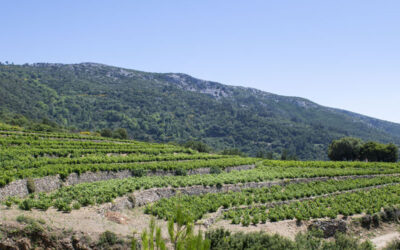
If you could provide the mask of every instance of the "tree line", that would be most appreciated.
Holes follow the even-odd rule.
[[[336,161],[358,161],[381,162],[397,162],[399,155],[399,150],[397,146],[392,143],[386,144],[370,141],[365,143],[361,140],[357,138],[346,137],[338,140],[334,140],[330,145],[328,149],[328,156],[331,160]]]

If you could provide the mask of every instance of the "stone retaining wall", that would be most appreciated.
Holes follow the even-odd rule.
[[[176,188],[171,187],[161,188],[155,188],[144,190],[136,191],[127,197],[117,198],[112,204],[110,203],[103,205],[103,209],[119,210],[127,208],[132,208],[136,206],[143,206],[147,204],[155,202],[163,198],[169,198],[177,194],[190,195],[200,195],[209,193],[234,192],[238,192],[247,188],[257,188],[270,187],[276,185],[280,185],[284,186],[289,184],[304,183],[315,181],[337,180],[341,180],[365,178],[373,178],[379,176],[393,176],[393,174],[387,174],[383,175],[372,175],[350,176],[323,177],[307,178],[300,178],[289,180],[285,180],[262,182],[253,182],[233,184],[225,184],[220,187],[212,186],[213,187],[198,185],[193,186]]]
[[[78,184],[115,179],[123,179],[133,177],[131,170],[122,170],[120,171],[110,171],[88,172],[83,173],[79,175],[75,173],[70,174],[64,181],[59,175],[37,178],[34,179],[35,187],[36,192],[51,192],[63,186],[69,186]],[[29,194],[27,187],[27,179],[17,180],[1,188],[0,189],[0,201],[3,200],[9,196],[14,196],[23,197]],[[148,171],[145,175],[152,176],[158,176],[175,175],[175,171],[169,171],[158,170],[154,171]],[[234,170],[248,170],[254,168],[256,165],[244,165],[240,166],[228,167],[224,169],[227,173]],[[199,168],[197,169],[188,170],[187,175],[201,174],[210,174],[210,168]]]

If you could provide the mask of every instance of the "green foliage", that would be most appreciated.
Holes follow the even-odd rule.
[[[348,138],[342,138],[342,139],[333,141],[330,145],[328,151],[328,155],[331,160],[336,161],[351,161],[360,160],[374,162],[396,162],[398,159],[399,150],[397,146],[391,143],[387,145],[376,142],[370,142],[364,143],[359,139],[346,137]]]
[[[368,214],[364,216],[360,219],[361,225],[361,226],[370,230],[371,226],[375,227],[375,228],[379,227],[382,221],[388,223],[395,222],[399,222],[400,218],[400,209],[396,206],[390,206],[388,207],[384,207],[383,211],[380,211],[372,215]]]
[[[0,110],[0,121],[9,124],[7,128],[4,124],[0,125],[0,130],[2,126],[4,129],[16,131],[20,131],[24,129],[32,131],[51,132],[60,132],[65,130],[60,126],[56,123],[46,118],[34,120],[30,119],[25,116],[21,114],[15,114],[4,110]]]
[[[221,172],[220,174],[208,175],[168,176],[153,176],[135,177],[119,180],[114,180],[102,181],[94,183],[86,183],[73,186],[65,186],[50,194],[43,194],[35,198],[32,204],[32,199],[28,199],[31,205],[37,207],[41,204],[51,204],[55,206],[61,201],[62,204],[70,204],[74,201],[78,201],[83,206],[98,204],[111,201],[115,198],[128,194],[136,190],[157,187],[181,187],[197,185],[210,186],[221,186],[225,184],[270,181],[275,179],[318,177],[323,176],[328,177],[352,175],[395,174],[393,173],[400,173],[400,165],[392,163],[339,162],[307,162],[285,161],[264,161],[265,166],[258,164],[257,168],[244,171]],[[212,210],[216,210],[219,207],[211,206]],[[216,202],[215,205],[224,204],[225,200],[222,203]],[[17,205],[21,202],[16,201]]]
[[[101,137],[83,136],[72,134],[37,133],[6,131],[0,131],[6,137],[0,137],[0,177],[0,186],[4,186],[14,179],[33,178],[59,174],[64,179],[73,173],[80,174],[89,171],[109,171],[130,170],[134,176],[144,176],[150,171],[160,170],[173,171],[183,175],[190,169],[213,167],[225,168],[231,166],[243,165],[255,163],[258,159],[199,153],[187,148],[171,145],[155,144],[115,139],[117,141],[106,141]],[[32,180],[28,180],[28,186],[29,192],[34,192],[34,184]],[[77,140],[68,140],[73,138]]]
[[[190,148],[199,152],[208,153],[212,150],[209,147],[209,146],[202,142],[198,141],[188,141],[182,145],[185,146],[183,147]]]
[[[122,128],[120,128],[116,129],[113,133],[113,138],[124,139],[128,139],[128,134],[126,129]]]
[[[126,129],[122,128],[115,129],[114,131],[108,128],[107,128],[100,131],[100,135],[104,137],[114,138],[121,139],[128,139],[128,134]]]
[[[162,237],[161,231],[161,227],[156,226],[155,219],[152,217],[149,223],[149,230],[144,230],[141,235],[142,245],[142,249],[147,250],[156,250],[154,249],[161,250],[165,250],[166,248],[166,243],[164,239]]]
[[[18,222],[22,224],[26,224],[26,226],[24,229],[24,230],[26,233],[36,235],[43,232],[44,230],[43,226],[41,226],[45,224],[45,221],[42,219],[37,220],[33,218],[24,215],[20,215],[16,218],[17,222]]]
[[[203,232],[199,231],[197,237],[194,233],[194,225],[191,219],[189,214],[185,213],[181,207],[177,206],[178,207],[173,208],[173,216],[169,219],[168,224],[168,232],[170,237],[170,241],[173,245],[175,250],[206,250],[210,249],[210,243],[208,239],[203,239],[202,233]]]
[[[19,205],[19,207],[20,209],[30,211],[35,205],[34,201],[31,199],[30,198],[23,200]]]
[[[35,192],[36,190],[35,183],[33,178],[28,178],[27,181],[27,187],[28,191],[30,194]]]
[[[16,220],[18,221],[16,222],[27,224],[35,223],[36,221],[36,220],[30,217],[24,215],[20,215],[18,216],[17,216]]]
[[[180,207],[177,207],[174,211],[175,216],[176,226],[175,225],[174,219],[169,220],[168,225],[168,232],[170,239],[171,244],[175,250],[206,250],[210,249],[209,241],[204,239],[200,230],[196,236],[194,233],[194,226],[190,219],[185,215]],[[154,218],[152,217],[149,223],[149,229],[142,232],[141,237],[142,249],[147,250],[162,250],[166,249],[166,241],[162,237],[161,228],[157,226]],[[132,247],[132,249],[136,249],[136,244]]]
[[[114,232],[108,231],[106,231],[100,235],[99,240],[97,244],[99,247],[104,248],[106,249],[118,244],[122,244],[123,242],[123,240],[119,238],[118,237]]]
[[[163,142],[176,141],[201,140],[218,151],[232,146],[249,155],[255,155],[260,149],[280,154],[284,148],[301,159],[324,159],[328,144],[333,140],[348,135],[374,141],[399,143],[400,126],[382,121],[337,110],[328,109],[304,99],[280,96],[244,88],[232,87],[213,82],[206,82],[181,74],[163,74],[149,73],[95,64],[76,64],[72,65],[50,64],[36,64],[34,65],[0,65],[0,105],[5,114],[12,112],[23,115],[32,120],[39,121],[46,117],[64,127],[73,127],[87,131],[95,131],[107,128],[112,129],[125,128],[130,136],[139,140]],[[0,115],[0,120],[6,122],[14,120],[13,124],[28,124],[15,118],[10,119]],[[37,127],[41,130],[54,131],[51,125],[44,124]]]
[[[312,232],[305,234],[298,234],[294,241],[278,235],[271,235],[261,232],[244,234],[242,232],[233,234],[230,232],[223,229],[216,229],[206,233],[206,238],[210,240],[211,248],[213,250],[223,250],[227,249],[234,250],[267,249],[278,250],[284,249],[293,250],[303,249],[326,250],[334,249],[351,250],[370,250],[374,249],[370,241],[362,242],[342,234],[335,235],[335,241],[326,241]]]
[[[389,144],[387,145],[375,142],[366,142],[362,147],[360,151],[360,153],[361,159],[373,162],[397,162],[398,158],[398,153],[399,151],[398,147],[393,144]]]
[[[387,186],[366,191],[360,191],[337,194],[329,196],[316,197],[315,199],[300,201],[294,201],[287,204],[275,206],[271,208],[267,206],[248,207],[231,211],[227,214],[225,214],[225,218],[231,219],[237,217],[242,217],[245,222],[244,226],[247,226],[251,216],[262,216],[265,214],[271,222],[295,218],[298,220],[308,220],[312,218],[316,218],[335,217],[340,214],[346,216],[364,213],[371,214],[378,213],[383,207],[387,205],[391,206],[400,204],[400,198],[398,194],[400,191],[400,184]],[[368,228],[371,223],[377,224],[378,217],[373,219],[369,216],[363,223],[363,226]]]
[[[102,130],[101,130],[100,134],[102,135],[100,136],[107,137],[112,137],[113,135],[113,133],[111,129],[107,128]]]
[[[218,229],[206,233],[206,238],[211,241],[211,249],[219,250],[228,249],[232,250],[253,249],[270,249],[274,250],[287,249],[296,249],[294,243],[289,240],[277,235],[273,235],[273,236],[262,233],[251,233],[247,234],[241,233],[232,234],[228,231],[222,229]]]
[[[223,172],[223,171],[220,167],[214,166],[210,168],[210,174],[219,174]]]
[[[225,149],[222,151],[221,152],[222,155],[233,155],[242,156],[246,156],[245,154],[238,149],[237,148],[233,148],[231,149]]]
[[[359,160],[360,158],[360,151],[362,146],[362,142],[360,139],[347,137],[339,140],[335,140],[329,145],[328,152],[328,156],[331,160],[338,161],[352,161]]]
[[[284,161],[287,160],[298,160],[297,156],[295,154],[291,153],[289,153],[287,149],[284,149],[282,152],[281,157],[280,159]]]
[[[259,205],[265,203],[303,198],[355,189],[394,183],[399,183],[398,176],[391,177],[380,177],[365,179],[331,180],[289,184],[285,186],[275,186],[268,188],[254,188],[244,189],[240,192],[216,193],[210,193],[197,196],[179,195],[166,199],[162,199],[155,203],[151,207],[147,212],[156,215],[160,218],[167,219],[173,216],[172,209],[178,205],[194,219],[199,220],[207,213],[214,212],[221,207],[227,208],[245,205],[251,206],[255,201]],[[254,211],[252,218],[246,213],[234,209],[225,213],[225,218],[232,220],[232,224],[238,224],[238,217],[242,217],[242,226],[249,226],[250,223],[257,224],[261,221],[265,222],[267,218],[274,221],[293,218],[295,215],[292,211],[283,211],[279,210],[275,213],[268,213],[268,215],[263,212],[263,206],[259,209],[256,207],[247,209],[247,211]],[[312,214],[319,219],[319,213]]]

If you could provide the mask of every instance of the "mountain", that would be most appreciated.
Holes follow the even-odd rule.
[[[20,114],[35,120],[47,118],[65,127],[75,127],[82,130],[96,130],[106,128],[126,128],[130,136],[138,140],[164,142],[194,140],[201,140],[218,150],[226,148],[237,148],[249,154],[253,155],[260,151],[280,154],[284,149],[302,159],[326,159],[327,145],[334,139],[346,136],[353,136],[368,140],[374,140],[386,143],[391,142],[400,145],[400,124],[383,121],[347,111],[325,107],[302,98],[276,95],[251,88],[228,86],[216,82],[200,80],[184,74],[170,73],[150,73],[93,63],[64,64],[36,63],[21,65],[0,65],[0,108],[3,115],[10,113]]]

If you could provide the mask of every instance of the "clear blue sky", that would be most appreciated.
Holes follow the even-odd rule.
[[[158,1],[138,1],[62,0],[20,1],[16,0],[1,2],[0,62],[9,61],[19,64],[37,62],[56,62],[63,63],[96,62],[153,72],[183,72],[202,79],[218,81],[225,84],[247,86],[279,94],[304,97],[326,106],[337,107],[391,121],[400,122],[400,0],[338,0],[324,1],[320,0],[230,1],[215,0],[185,1],[162,0]]]

